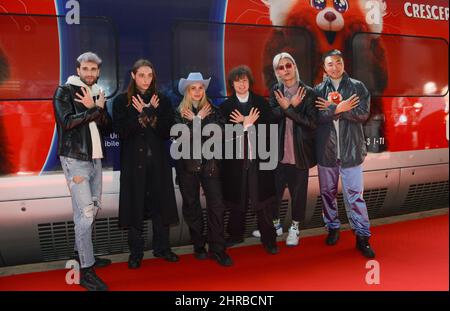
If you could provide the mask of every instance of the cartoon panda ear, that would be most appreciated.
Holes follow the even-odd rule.
[[[292,7],[299,1],[297,0],[261,0],[261,2],[269,8],[270,17],[272,24],[272,25],[283,26],[284,26],[287,18],[290,12]]]

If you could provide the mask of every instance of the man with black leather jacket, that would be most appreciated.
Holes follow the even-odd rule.
[[[275,173],[275,181],[277,196],[277,208],[273,212],[274,225],[277,230],[277,235],[281,234],[282,230],[279,218],[279,208],[287,185],[292,201],[292,220],[285,243],[289,248],[299,245],[300,229],[304,224],[307,198],[309,169],[316,165],[315,144],[314,145],[317,112],[315,106],[316,96],[312,88],[301,81],[295,60],[289,53],[283,52],[276,55],[273,60],[273,69],[278,81],[271,91],[269,103],[279,127],[278,140],[279,161]]]
[[[100,131],[107,132],[112,124],[105,106],[106,101],[104,93],[96,83],[100,74],[101,59],[95,54],[91,52],[85,52],[77,58],[77,70],[78,76],[70,76],[66,84],[58,87],[53,98],[53,103],[58,135],[58,153],[68,186],[71,194],[75,228],[75,248],[76,256],[81,266],[80,285],[89,290],[108,290],[107,286],[96,274],[94,268],[108,265],[112,262],[107,259],[95,258],[93,253],[92,236],[92,227],[98,211],[101,207],[102,177],[103,140]]]
[[[316,104],[318,111],[318,125],[316,139],[316,144],[320,190],[323,203],[323,216],[328,232],[326,240],[326,245],[334,245],[338,242],[340,224],[336,199],[339,175],[342,179],[343,196],[346,210],[350,225],[356,234],[356,246],[366,258],[374,258],[375,254],[368,241],[371,234],[367,209],[363,194],[363,175],[362,164],[367,153],[363,130],[363,124],[369,116],[370,108],[370,95],[364,84],[360,81],[350,78],[344,70],[344,61],[341,52],[337,50],[333,50],[323,55],[323,66],[327,76],[323,82],[315,87],[315,91],[318,97]]]

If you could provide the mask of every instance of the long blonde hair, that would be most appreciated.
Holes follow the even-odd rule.
[[[192,110],[193,105],[193,101],[191,97],[189,92],[191,85],[189,85],[185,90],[183,99],[180,103],[178,107],[179,112],[181,112],[186,109]],[[204,93],[202,99],[201,99],[197,108],[198,110],[203,109],[201,108],[209,103],[209,102],[206,95],[206,91],[204,88]]]

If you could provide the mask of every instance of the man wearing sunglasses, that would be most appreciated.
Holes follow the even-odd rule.
[[[299,229],[303,224],[305,215],[309,169],[317,164],[314,149],[314,142],[316,123],[316,112],[315,103],[316,97],[312,89],[300,80],[299,73],[295,60],[290,54],[283,52],[275,56],[273,60],[274,72],[278,82],[272,89],[269,104],[278,121],[279,131],[278,143],[279,149],[279,162],[275,172],[277,199],[276,209],[273,214],[274,224],[278,235],[282,235],[282,229],[279,218],[279,207],[281,203],[286,184],[289,190],[292,202],[292,221],[286,241],[286,246],[296,246],[299,242]],[[260,232],[254,232],[255,237]]]

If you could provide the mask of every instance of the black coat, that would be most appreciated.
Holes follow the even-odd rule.
[[[205,159],[202,154],[201,159],[194,159],[193,154],[193,122],[182,117],[181,113],[178,108],[175,111],[175,123],[186,125],[189,129],[189,134],[191,157],[187,159],[180,158],[177,162],[177,170],[181,175],[183,172],[194,173],[200,173],[205,176],[216,177],[220,176],[220,160],[215,158],[211,159]],[[219,108],[210,103],[211,107],[211,112],[205,119],[201,120],[201,131],[207,124],[215,124],[223,128],[224,120]],[[207,136],[202,135],[201,140],[202,144],[209,139],[213,135]],[[192,106],[192,110],[196,115],[198,112],[196,108]],[[174,137],[179,141],[180,141],[179,137]]]
[[[240,201],[243,196],[242,190],[247,188],[242,183],[242,177],[246,160],[242,159],[237,159],[236,154],[232,160],[223,159],[222,168],[222,175],[223,193],[225,201],[237,204],[243,203]],[[276,139],[276,137],[270,137],[269,132],[269,124],[274,123],[275,119],[268,103],[264,98],[253,93],[250,93],[248,103],[248,110],[254,107],[260,111],[260,116],[254,125],[257,135],[259,135],[257,125],[260,124],[267,124],[266,143],[266,150],[269,146],[269,139]],[[258,170],[257,173],[259,202],[257,203],[262,203],[274,197],[275,193],[274,170]],[[226,119],[228,124],[235,124],[230,121],[230,115],[233,110],[237,109],[244,115],[249,115],[242,112],[238,105],[239,101],[235,94],[219,105],[223,115]],[[258,166],[261,161],[256,154],[256,159],[251,161],[256,161]],[[252,148],[255,154],[258,149],[257,145]],[[246,143],[249,135],[245,134]],[[233,139],[236,139],[236,135],[234,135]],[[234,144],[234,140],[230,143]],[[259,204],[253,205],[258,206]]]
[[[58,87],[54,94],[53,103],[58,135],[58,147],[57,154],[85,161],[92,160],[92,144],[91,133],[89,127],[89,123],[95,121],[98,127],[100,133],[104,136],[110,132],[111,128],[111,119],[106,110],[97,106],[88,109],[81,103],[75,101],[77,92],[82,96],[81,87],[69,84]],[[104,148],[102,143],[102,149]]]
[[[298,86],[306,88],[306,94],[302,102],[296,107],[290,106],[285,110],[280,107],[275,97],[274,92],[278,89],[284,94],[284,85],[281,83],[274,86],[270,95],[270,106],[278,121],[279,127],[279,161],[283,160],[284,152],[284,143],[286,120],[285,118],[287,117],[293,120],[293,131],[295,164],[298,169],[308,169],[313,167],[317,164],[315,150],[315,130],[317,126],[317,110],[315,107],[316,96],[312,88],[300,81]]]
[[[318,115],[317,146],[316,144],[318,161],[319,165],[328,167],[332,167],[336,166],[337,156],[337,134],[332,120],[339,119],[339,125],[340,159],[342,167],[351,167],[359,165],[364,161],[367,152],[363,129],[363,123],[368,119],[370,112],[370,95],[364,84],[360,81],[350,78],[345,72],[337,91],[342,95],[343,100],[347,99],[355,93],[359,98],[359,102],[358,106],[346,112],[335,115],[336,105],[332,105],[326,110],[319,110]],[[329,77],[325,81],[315,87],[316,95],[326,99],[329,93],[335,90]]]
[[[120,227],[129,226],[141,227],[143,220],[151,218],[151,213],[160,212],[165,225],[178,223],[178,216],[171,169],[165,142],[169,137],[170,129],[174,122],[173,111],[169,99],[158,93],[160,99],[158,108],[144,108],[144,113],[155,123],[142,127],[138,120],[138,111],[131,105],[127,104],[127,94],[123,93],[115,98],[113,106],[113,125],[120,138],[121,172],[120,181],[119,218]],[[147,174],[147,151],[149,147],[152,155],[150,173]],[[145,94],[143,98],[145,102],[149,102],[152,94]]]

